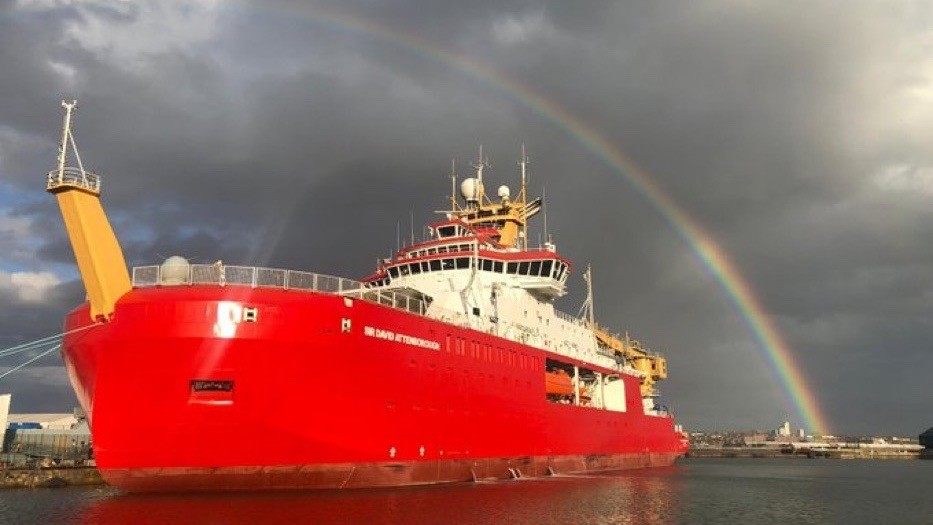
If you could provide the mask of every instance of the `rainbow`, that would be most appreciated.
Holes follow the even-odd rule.
[[[538,93],[527,86],[469,57],[449,51],[412,35],[400,32],[350,14],[313,6],[293,6],[265,1],[258,4],[242,4],[248,9],[283,13],[378,39],[431,61],[441,63],[462,72],[507,95],[564,131],[631,184],[660,214],[719,283],[754,335],[766,360],[806,428],[821,435],[829,432],[829,426],[812,389],[808,386],[792,351],[780,334],[751,288],[720,245],[631,159],[588,124],[562,106]]]

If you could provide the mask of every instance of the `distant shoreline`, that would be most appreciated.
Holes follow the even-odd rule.
[[[859,448],[851,448],[804,450],[789,452],[776,448],[744,447],[712,447],[708,448],[691,448],[686,457],[693,458],[773,458],[806,459],[824,458],[831,459],[868,459],[909,460],[920,459],[923,454],[919,451],[878,450]]]

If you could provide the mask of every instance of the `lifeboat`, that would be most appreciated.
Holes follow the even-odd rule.
[[[546,372],[545,376],[546,380],[546,392],[549,395],[564,396],[571,396],[574,392],[572,381],[572,379],[567,372],[561,369]]]

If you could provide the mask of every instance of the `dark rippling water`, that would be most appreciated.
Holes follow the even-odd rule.
[[[760,523],[794,525],[817,523],[876,524],[933,524],[933,461],[863,461],[783,459],[689,459],[669,468],[625,472],[607,476],[570,477],[433,487],[327,492],[133,496],[104,487],[55,489],[11,490],[0,492],[0,523],[160,524],[275,524],[279,523],[400,524],[499,524],[572,525],[579,524]]]

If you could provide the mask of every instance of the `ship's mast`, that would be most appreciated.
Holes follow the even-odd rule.
[[[59,149],[58,162],[58,176],[59,180],[63,180],[67,154],[67,147],[71,133],[70,129],[73,109],[76,107],[76,100],[72,100],[70,103],[63,100],[62,105],[65,109],[65,114],[62,132],[61,144]]]
[[[591,330],[596,331],[594,308],[594,299],[592,283],[592,274],[591,267],[588,263],[586,272],[582,275],[587,284],[587,297],[581,308],[581,317],[584,316]]]
[[[451,182],[452,186],[450,200],[451,198],[451,213],[455,212],[457,209],[456,184],[456,166],[455,159],[451,159]]]
[[[527,225],[528,219],[526,210],[527,210],[527,171],[528,160],[525,149],[525,145],[523,142],[522,147],[522,155],[519,163],[521,170],[521,186],[520,191],[522,215],[520,237],[520,241],[522,244],[522,249],[527,251]]]
[[[475,195],[477,208],[482,207],[484,198],[483,177],[483,171],[487,164],[483,157],[483,149],[481,144],[479,147],[479,154],[477,162],[473,166],[476,170],[476,186]]]

